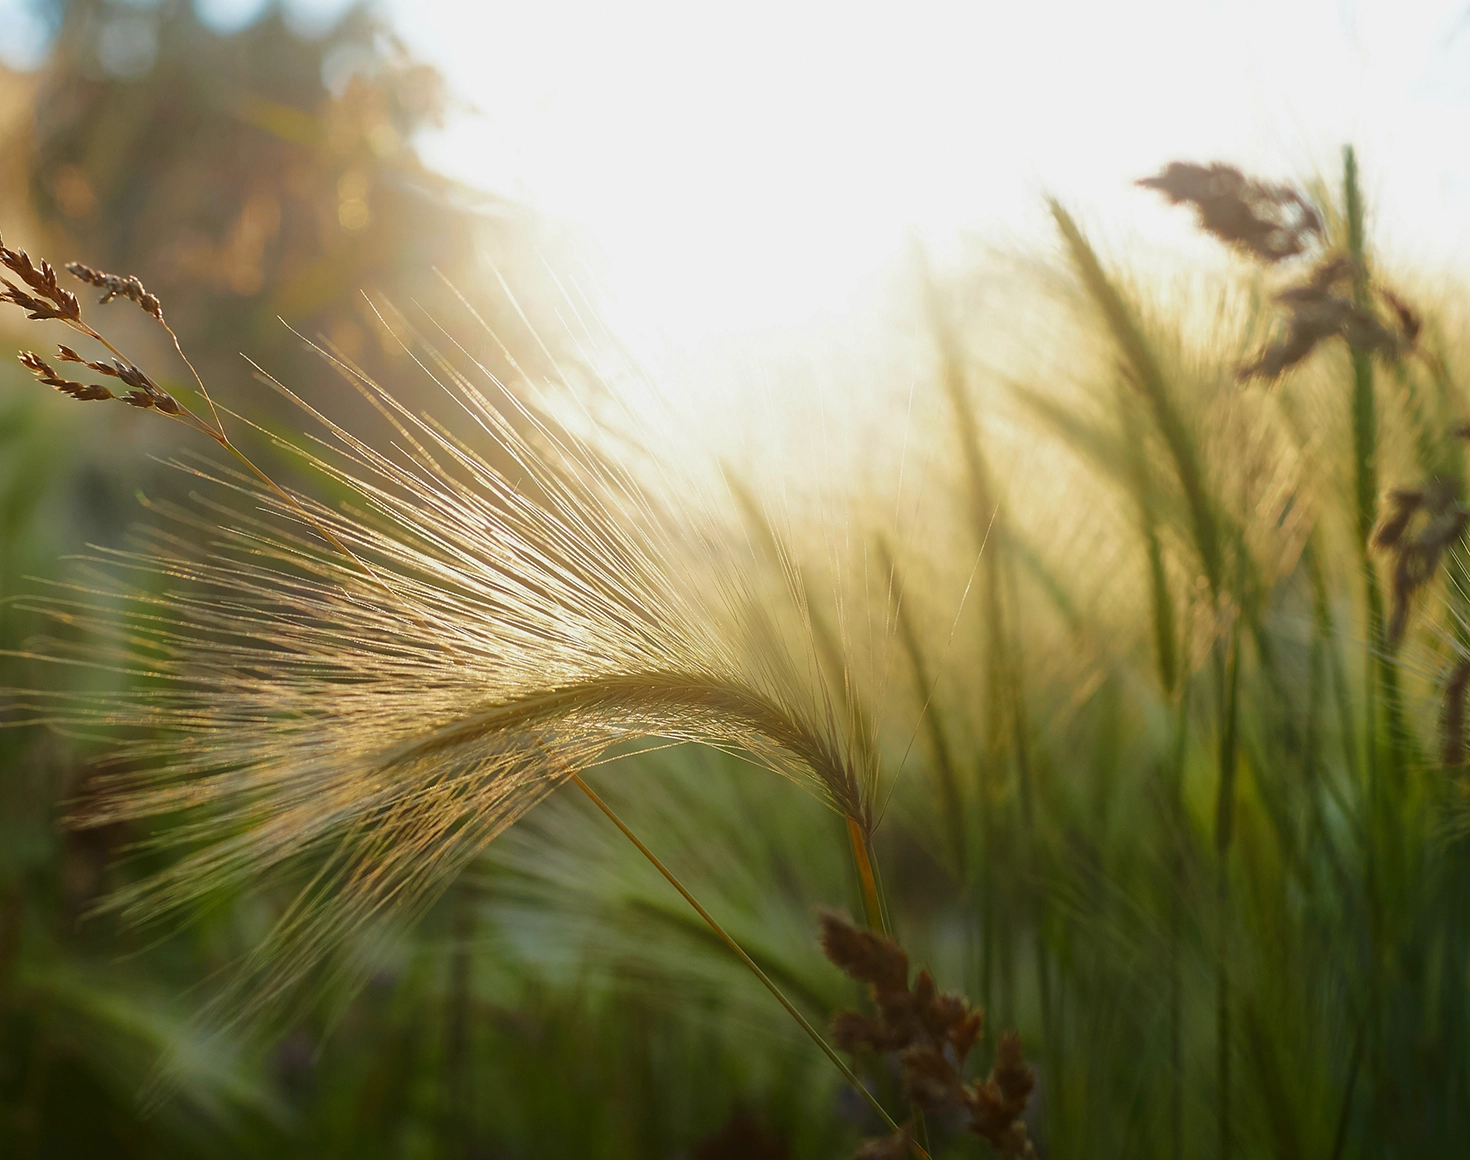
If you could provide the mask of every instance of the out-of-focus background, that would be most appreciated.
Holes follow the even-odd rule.
[[[1464,594],[1438,577],[1416,594],[1414,630],[1387,660],[1380,622],[1395,563],[1365,547],[1353,358],[1328,342],[1278,390],[1235,382],[1241,353],[1270,333],[1273,275],[1243,264],[1132,182],[1175,158],[1225,159],[1310,190],[1337,245],[1349,247],[1341,145],[1357,145],[1375,273],[1424,315],[1423,356],[1366,372],[1377,449],[1369,497],[1446,478],[1464,501],[1465,262],[1470,260],[1470,14],[1446,4],[756,5],[453,3],[448,0],[0,0],[0,229],[9,245],[142,278],[248,446],[286,480],[316,487],[268,437],[300,420],[256,367],[368,438],[392,434],[320,351],[353,362],[417,410],[437,397],[400,339],[411,330],[464,344],[491,374],[603,415],[607,377],[649,410],[617,433],[648,455],[704,456],[790,520],[799,559],[906,576],[905,599],[872,615],[891,626],[896,669],[872,707],[910,740],[881,755],[897,786],[879,840],[897,929],[915,956],[990,1012],[988,1037],[1017,1026],[1040,1078],[1027,1120],[1042,1155],[1357,1157],[1454,1154],[1470,1130],[1470,934],[1462,775],[1439,759],[1447,677],[1465,647]],[[838,1157],[878,1129],[871,1115],[648,867],[583,802],[554,798],[498,841],[354,991],[325,995],[266,1029],[200,1014],[284,900],[222,896],[167,929],[128,926],[92,908],[149,865],[127,857],[138,831],[63,824],[96,771],[101,743],[33,727],[0,729],[0,1157]],[[0,693],[116,679],[37,662],[57,626],[28,611],[24,596],[53,583],[88,585],[87,546],[120,547],[151,504],[192,501],[177,428],[121,407],[79,406],[36,384],[10,355],[39,344],[32,325],[8,309],[0,341]],[[860,997],[815,950],[815,907],[856,905],[839,819],[798,791],[725,755],[681,748],[621,761],[599,784],[818,1024]],[[1126,325],[1046,205],[1049,193],[1078,214],[1132,313]],[[140,363],[186,374],[148,319],[117,303],[102,309]],[[1140,377],[1135,323],[1166,375],[1176,426],[1127,402]],[[1220,755],[1227,733],[1239,767],[1232,825],[1220,825]],[[981,1155],[984,1145],[934,1124],[935,1156]],[[1207,490],[1224,547],[1201,542],[1193,485]],[[899,1081],[875,1058],[863,1073],[896,1106]]]

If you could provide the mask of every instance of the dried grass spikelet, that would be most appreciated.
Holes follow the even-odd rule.
[[[1441,759],[1444,766],[1451,769],[1461,769],[1466,762],[1466,693],[1470,686],[1470,657],[1460,657],[1450,668],[1445,678],[1441,714]]]
[[[32,352],[20,352],[19,359],[22,364],[33,373],[41,383],[55,387],[59,391],[79,401],[103,401],[117,398],[111,390],[98,384],[86,384],[60,376],[44,359]]]
[[[97,270],[80,262],[70,262],[65,268],[79,279],[104,291],[98,302],[103,306],[120,296],[135,302],[144,312],[163,323],[162,305],[159,298],[147,290],[135,275],[120,276]]]
[[[1013,1033],[1003,1034],[998,1041],[995,1064],[987,1078],[967,1083],[963,1077],[964,1064],[984,1029],[984,1012],[972,1008],[965,996],[940,992],[928,970],[921,970],[910,985],[908,956],[897,943],[879,934],[857,928],[841,916],[828,912],[821,914],[821,944],[828,959],[850,977],[867,985],[875,1016],[842,1011],[834,1020],[834,1042],[842,1051],[898,1052],[907,1099],[926,1113],[961,1108],[968,1114],[968,1131],[988,1141],[1003,1160],[1030,1160],[1036,1155],[1022,1119],[1035,1077],[1025,1062],[1019,1038]],[[883,1160],[908,1154],[909,1136],[905,1128],[886,1137],[865,1143],[853,1160]]]
[[[104,401],[116,399],[139,409],[155,408],[165,414],[173,416],[180,414],[180,407],[173,397],[157,385],[140,369],[122,359],[117,359],[110,363],[88,360],[66,345],[58,344],[58,359],[62,362],[81,364],[99,374],[117,379],[133,389],[120,396],[101,384],[85,384],[62,377],[43,359],[33,352],[21,352],[19,359],[40,381],[79,401]]]
[[[0,237],[0,263],[18,277],[28,289],[23,289],[7,278],[0,276],[0,283],[6,288],[0,294],[0,302],[15,305],[27,311],[29,319],[40,321],[51,320],[74,322],[80,318],[80,305],[76,296],[59,285],[55,270],[48,262],[42,261],[39,266],[35,265],[25,251],[7,247]]]
[[[313,464],[350,498],[342,509],[303,499],[303,509],[244,475],[193,468],[266,512],[226,509],[226,527],[173,511],[210,540],[210,559],[200,562],[184,535],[156,533],[146,548],[112,555],[115,567],[171,581],[159,594],[142,585],[122,615],[120,666],[145,679],[140,690],[38,712],[73,729],[134,729],[118,754],[120,771],[100,779],[77,815],[83,825],[175,816],[158,841],[175,847],[173,864],[107,903],[139,919],[166,914],[209,892],[279,873],[306,873],[295,900],[242,973],[230,1013],[240,1018],[308,981],[334,948],[384,914],[412,918],[497,833],[624,738],[657,737],[729,748],[811,787],[869,831],[871,787],[850,723],[798,640],[783,648],[750,629],[759,612],[735,538],[689,489],[654,490],[491,379],[484,390],[431,351],[430,366],[465,420],[457,431],[410,413],[368,379],[344,368],[397,427],[400,451],[385,454],[331,423]],[[64,619],[106,632],[91,590],[38,603]],[[318,541],[323,529],[349,550],[346,555]]]
[[[0,303],[20,307],[31,321],[58,321],[106,347],[115,357],[111,363],[86,359],[64,343],[57,346],[59,361],[82,365],[99,374],[117,379],[131,389],[121,395],[100,384],[79,382],[59,374],[45,359],[33,352],[20,352],[19,359],[40,381],[82,402],[118,400],[139,409],[154,409],[228,446],[229,442],[215,413],[212,424],[201,420],[120,353],[108,340],[83,319],[78,297],[59,285],[56,272],[49,262],[34,263],[25,250],[8,247],[0,237],[0,264],[20,278],[29,290],[23,289],[8,279],[0,276]],[[164,319],[160,302],[133,276],[124,278],[91,269],[76,262],[66,267],[76,277],[108,289],[101,302],[120,296],[128,297],[160,324],[183,357],[177,337]],[[195,371],[195,378],[206,401],[209,397]]]
[[[1413,598],[1434,576],[1444,552],[1462,537],[1470,523],[1470,511],[1459,500],[1454,480],[1436,476],[1421,487],[1393,489],[1388,496],[1389,511],[1373,535],[1372,546],[1393,555],[1392,594],[1393,608],[1386,630],[1388,646],[1395,649],[1401,644],[1406,630]]]
[[[1290,185],[1267,183],[1247,176],[1234,167],[1219,162],[1206,165],[1175,161],[1155,176],[1137,180],[1137,185],[1159,192],[1173,204],[1193,204],[1201,228],[1249,256],[1271,264],[1300,254],[1322,239],[1324,231],[1321,215],[1307,197]]]
[[[1345,255],[1330,255],[1316,266],[1302,282],[1278,291],[1273,298],[1284,311],[1280,336],[1237,372],[1241,380],[1256,378],[1274,379],[1305,359],[1321,342],[1340,336],[1352,350],[1388,358],[1400,357],[1415,347],[1422,325],[1419,316],[1401,297],[1390,290],[1375,286],[1378,297],[1388,306],[1393,325],[1386,325],[1370,310],[1355,303],[1352,298],[1353,262]]]
[[[1355,351],[1396,359],[1416,348],[1423,321],[1405,299],[1389,288],[1372,283],[1361,263],[1342,253],[1320,253],[1315,265],[1301,280],[1276,292],[1273,297],[1283,313],[1277,338],[1238,370],[1239,380],[1276,378],[1308,357],[1321,342],[1339,336]],[[1137,180],[1136,185],[1161,192],[1172,204],[1190,203],[1196,208],[1199,227],[1252,259],[1270,266],[1321,249],[1327,240],[1322,215],[1304,194],[1291,185],[1261,182],[1222,162],[1204,166],[1176,160],[1156,176]],[[1371,308],[1374,297],[1388,310],[1387,324]]]

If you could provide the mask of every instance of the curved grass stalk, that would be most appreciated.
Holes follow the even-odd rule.
[[[824,784],[838,787],[839,805],[860,812],[855,785],[847,784],[851,774],[828,740],[810,732],[770,698],[737,683],[718,680],[699,673],[653,670],[609,675],[532,694],[518,700],[494,706],[443,727],[384,756],[384,768],[526,728],[547,721],[583,714],[630,721],[665,716],[672,721],[694,722],[705,717],[724,722],[714,730],[728,730],[731,736],[748,735],[749,749],[758,752],[768,744],[791,755],[818,774]],[[851,813],[844,813],[851,824],[860,825]]]

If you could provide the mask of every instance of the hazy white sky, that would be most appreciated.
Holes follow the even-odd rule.
[[[1342,142],[1358,144],[1380,243],[1413,263],[1470,263],[1470,0],[906,0],[902,3],[742,0],[741,4],[653,0],[377,0],[416,52],[440,67],[477,110],[425,145],[432,162],[475,183],[528,201],[585,231],[604,256],[609,290],[679,332],[798,323],[823,309],[842,309],[842,297],[921,235],[938,247],[966,230],[1002,240],[1040,229],[1042,192],[1055,192],[1092,219],[1111,220],[1121,238],[1188,226],[1128,184],[1172,158],[1232,160],[1269,175],[1335,174]],[[0,58],[20,62],[43,49],[42,28],[25,15],[35,0],[0,0]],[[270,0],[194,0],[201,15],[222,29],[249,23]],[[348,0],[279,0],[301,28],[322,27]]]
[[[1167,215],[1128,183],[1172,158],[1233,160],[1274,176],[1337,171],[1341,143],[1357,143],[1382,242],[1414,261],[1470,261],[1470,0],[1027,0],[907,0],[900,4],[751,0],[740,3],[388,0],[388,10],[415,51],[436,62],[478,110],[429,146],[435,163],[584,225],[607,254],[616,290],[644,298],[675,324],[766,325],[817,311],[921,233],[941,244],[961,230],[1024,237],[1038,226],[1044,189],[1127,230]]]

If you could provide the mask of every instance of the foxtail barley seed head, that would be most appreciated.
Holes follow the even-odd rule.
[[[82,825],[171,817],[161,841],[180,848],[171,867],[114,897],[110,905],[143,918],[170,911],[212,890],[255,881],[273,871],[305,873],[294,902],[250,963],[232,1011],[241,1015],[306,979],[334,947],[384,914],[412,916],[497,833],[621,740],[651,736],[728,748],[813,787],[844,814],[871,828],[869,773],[840,697],[829,696],[817,658],[765,631],[739,537],[684,490],[668,504],[605,455],[490,379],[483,389],[440,358],[434,373],[457,407],[456,429],[411,413],[361,374],[341,367],[397,427],[399,450],[386,454],[331,423],[312,464],[348,499],[339,507],[293,498],[246,476],[193,469],[263,510],[214,528],[184,513],[209,539],[207,560],[182,537],[156,533],[144,549],[113,554],[115,567],[153,577],[127,602],[117,664],[137,680],[134,690],[40,713],[71,728],[130,732],[118,758],[121,771],[101,778],[77,813]],[[39,603],[61,618],[107,632],[88,591]],[[61,358],[140,387],[160,407],[147,378],[125,363],[91,363],[65,348]],[[41,358],[26,363],[62,390],[71,390]]]

